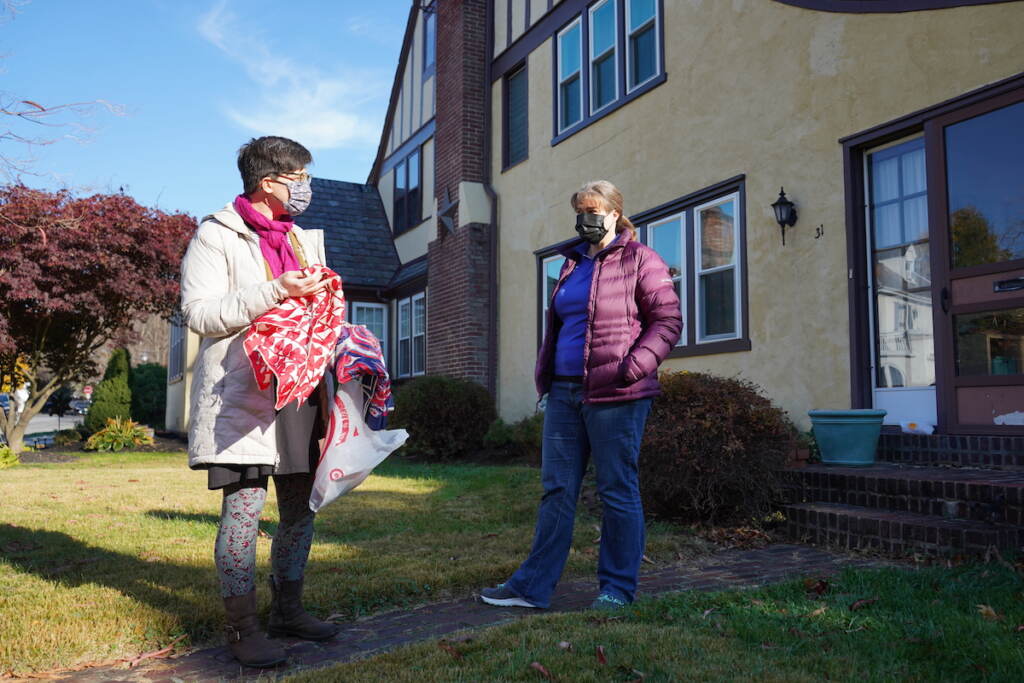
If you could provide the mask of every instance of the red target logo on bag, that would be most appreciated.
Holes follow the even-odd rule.
[[[343,478],[344,474],[341,469],[332,469],[329,473],[329,478],[333,481],[337,481]]]

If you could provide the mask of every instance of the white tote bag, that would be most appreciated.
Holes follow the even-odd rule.
[[[368,428],[363,417],[363,393],[359,381],[350,381],[338,387],[331,408],[331,424],[325,439],[323,453],[317,468],[309,503],[310,509],[315,512],[363,482],[375,468],[391,453],[403,445],[408,438],[408,433],[405,429],[375,431]]]

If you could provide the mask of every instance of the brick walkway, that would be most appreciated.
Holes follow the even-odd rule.
[[[290,659],[288,666],[264,671],[240,667],[223,647],[200,650],[172,659],[157,660],[131,670],[116,668],[93,669],[77,673],[67,679],[90,683],[102,681],[135,681],[147,683],[202,680],[271,678],[360,658],[405,644],[444,636],[460,630],[497,625],[535,614],[578,610],[587,607],[595,596],[595,580],[560,585],[550,610],[528,610],[487,606],[471,598],[427,605],[410,611],[393,611],[344,624],[338,637],[324,644],[289,639],[284,641]],[[641,578],[641,594],[646,596],[681,590],[708,591],[762,585],[793,577],[829,574],[845,566],[881,566],[884,562],[797,545],[775,544],[762,549],[722,551],[694,564],[673,566],[647,572]]]

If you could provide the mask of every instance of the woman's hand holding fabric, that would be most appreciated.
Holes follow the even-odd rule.
[[[304,270],[296,271],[287,271],[277,278],[281,286],[285,291],[288,297],[294,297],[299,298],[314,294],[327,286],[327,281],[322,279],[323,273],[318,269],[314,269],[309,272]]]

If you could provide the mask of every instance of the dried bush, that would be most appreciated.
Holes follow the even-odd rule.
[[[700,373],[676,372],[661,375],[662,395],[655,399],[645,430],[640,460],[641,479],[645,509],[654,516],[692,521],[745,521],[763,516],[781,499],[780,470],[794,446],[796,431],[784,412],[763,395],[757,386],[745,380]]]

